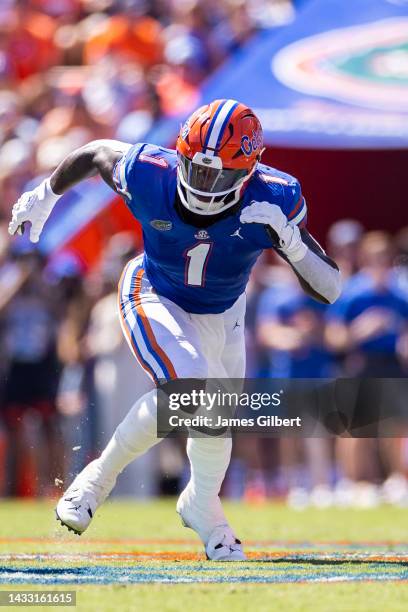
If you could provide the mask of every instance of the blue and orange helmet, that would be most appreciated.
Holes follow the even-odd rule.
[[[227,209],[238,202],[249,179],[254,172],[263,150],[263,136],[261,124],[252,110],[245,105],[234,100],[216,100],[194,112],[181,128],[176,147],[178,155],[178,191],[181,201],[189,210],[202,215],[214,214]]]

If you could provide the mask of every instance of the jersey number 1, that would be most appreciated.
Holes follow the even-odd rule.
[[[202,287],[205,285],[205,271],[212,245],[211,243],[204,243],[204,242],[196,245],[190,249],[185,254],[186,259],[185,276],[186,285]]]

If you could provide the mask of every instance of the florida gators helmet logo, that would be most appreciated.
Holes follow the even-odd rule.
[[[199,214],[206,215],[223,211],[237,203],[247,182],[254,171],[263,150],[263,138],[261,124],[251,109],[245,105],[234,100],[217,100],[198,109],[182,126],[177,142],[178,162],[178,192],[182,203],[189,209]]]
[[[257,132],[253,131],[251,137],[247,135],[242,136],[241,141],[241,147],[243,152],[246,156],[250,156],[253,152],[258,150],[262,148],[263,144],[263,140],[262,133]]]

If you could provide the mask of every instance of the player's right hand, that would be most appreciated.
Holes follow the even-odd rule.
[[[12,211],[12,218],[8,230],[10,235],[14,235],[17,233],[23,233],[24,229],[24,223],[31,222],[30,237],[31,242],[37,243],[46,221],[60,196],[53,192],[49,183],[49,179],[46,179],[37,187],[31,191],[25,192],[14,205]]]

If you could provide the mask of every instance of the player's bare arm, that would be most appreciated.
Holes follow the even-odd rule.
[[[280,208],[267,202],[253,202],[249,207],[245,208],[240,217],[242,223],[263,223],[271,239],[271,244],[282,258],[291,266],[305,292],[315,299],[326,304],[332,303],[339,297],[341,290],[341,278],[337,264],[330,258],[326,254],[319,244],[306,229],[290,223]]]
[[[45,223],[59,198],[72,187],[83,180],[93,176],[100,175],[105,182],[114,190],[113,170],[117,162],[130,147],[129,144],[114,140],[95,140],[69,154],[59,165],[50,177],[46,178],[39,186],[30,191],[23,193],[13,208],[11,221],[9,227],[9,234],[22,233],[25,223],[31,222],[30,239],[33,243],[38,241]]]
[[[114,140],[95,140],[69,154],[60,164],[53,173],[50,178],[50,185],[54,193],[58,194],[62,194],[79,182],[85,179],[99,174],[108,185],[115,190],[113,179],[113,171],[117,162],[132,145]]]

